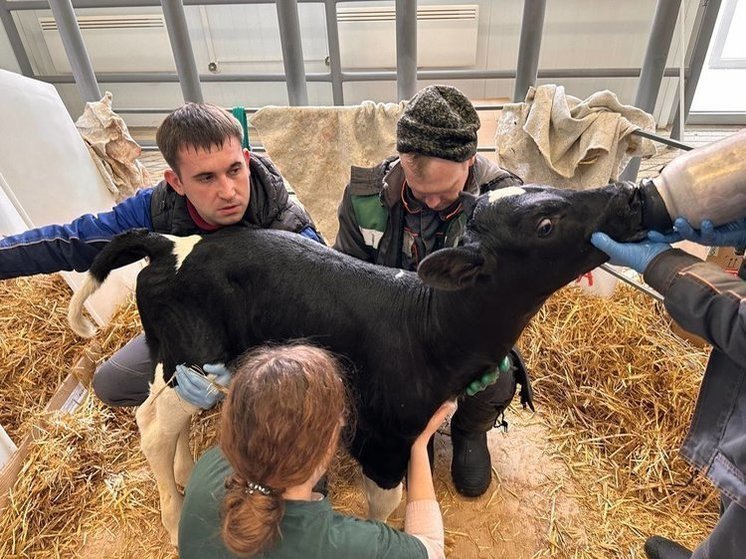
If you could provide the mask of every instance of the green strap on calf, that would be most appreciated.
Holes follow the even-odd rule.
[[[480,378],[470,383],[465,392],[468,396],[472,396],[483,390],[487,387],[496,383],[501,373],[507,373],[511,367],[511,363],[509,357],[505,356],[498,366],[485,371]]]

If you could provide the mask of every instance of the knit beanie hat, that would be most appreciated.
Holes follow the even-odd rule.
[[[397,124],[397,150],[401,153],[415,153],[460,162],[467,160],[477,152],[477,131],[481,125],[477,112],[466,96],[455,87],[444,85],[431,85],[419,91],[407,104]]]

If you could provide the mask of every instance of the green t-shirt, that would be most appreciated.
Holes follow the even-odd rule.
[[[388,526],[384,523],[353,518],[334,512],[327,498],[320,501],[286,501],[281,527],[282,538],[268,551],[258,556],[264,559],[375,559],[379,558],[402,559],[427,559],[426,548],[417,538]],[[213,448],[205,453],[196,464],[187,487],[179,527],[179,550],[181,559],[236,559],[234,555],[226,549],[220,536],[220,519],[225,480],[233,470],[218,448]]]

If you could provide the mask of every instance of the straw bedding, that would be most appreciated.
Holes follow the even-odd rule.
[[[0,281],[0,297],[3,302],[0,314],[0,392],[3,404],[0,408],[0,423],[14,441],[20,441],[27,432],[30,416],[47,402],[65,376],[76,350],[75,334],[67,327],[65,320],[66,308],[71,294],[66,283],[56,276],[50,276],[42,279],[34,278]]]
[[[533,375],[539,413],[533,419],[548,425],[546,448],[564,464],[568,474],[542,487],[548,506],[539,512],[544,530],[539,548],[527,557],[639,557],[642,540],[651,533],[664,533],[692,546],[708,532],[717,516],[717,494],[705,481],[695,477],[676,453],[688,423],[707,354],[670,333],[664,310],[630,288],[620,288],[612,299],[590,299],[569,288],[553,296],[526,331],[520,342]],[[60,278],[52,276],[0,282],[4,304],[0,314],[2,332],[1,423],[18,442],[32,424],[42,428],[11,496],[9,507],[0,517],[0,557],[177,557],[160,526],[156,487],[139,449],[133,410],[107,408],[91,396],[73,415],[42,417],[40,411],[85,344],[71,334],[64,320],[69,293]],[[446,479],[439,474],[437,488],[446,519],[448,552],[459,558],[459,540],[479,538],[458,518],[475,504],[456,498]],[[332,470],[332,499],[339,510],[361,513],[362,498],[356,484],[356,467],[345,458]],[[98,337],[105,357],[140,331],[135,306],[130,301]],[[580,503],[583,528],[582,537],[556,513],[557,496],[564,492]],[[193,447],[196,454],[213,443],[217,410],[195,420]],[[486,495],[480,515],[488,516],[501,499]],[[500,526],[491,526],[485,540],[499,543]],[[393,524],[400,525],[402,509],[398,510]],[[493,556],[484,543],[481,557]]]
[[[555,453],[560,456],[582,489],[580,497],[587,509],[598,513],[592,533],[592,556],[634,557],[643,539],[652,533],[664,534],[693,547],[703,539],[717,519],[718,494],[707,481],[695,475],[677,451],[686,434],[709,351],[694,346],[671,332],[670,321],[662,305],[629,286],[621,286],[612,299],[589,299],[569,287],[551,298],[525,331],[520,342],[532,371],[536,371],[535,390],[539,407],[554,434],[551,441]],[[547,552],[539,556],[566,557],[550,545]],[[554,540],[562,541],[562,526],[557,527]]]

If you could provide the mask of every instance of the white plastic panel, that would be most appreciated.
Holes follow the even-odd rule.
[[[54,87],[48,84],[6,71],[0,70],[0,182],[0,235],[12,235],[33,227],[54,223],[64,223],[86,213],[97,213],[111,209],[114,202],[95,166],[82,139]],[[107,282],[89,302],[88,309],[99,324],[105,323],[132,285],[139,266],[134,265],[117,272],[116,279]],[[74,290],[81,282],[82,275],[73,273],[62,274]]]

